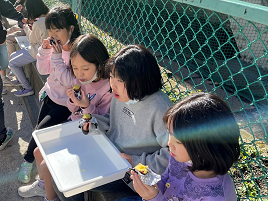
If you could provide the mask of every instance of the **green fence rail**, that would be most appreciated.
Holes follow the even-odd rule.
[[[163,90],[168,94],[172,101],[176,102],[188,94],[200,91],[212,92],[222,97],[230,106],[240,127],[241,135],[241,157],[238,163],[234,165],[230,172],[235,184],[238,200],[268,200],[268,154],[267,150],[268,112],[268,59],[267,55],[268,33],[268,13],[267,0],[248,0],[240,1],[234,0],[230,1],[224,0],[99,0],[63,0],[60,2],[70,5],[79,16],[82,32],[95,34],[102,40],[112,56],[126,44],[141,44],[148,48],[156,57],[162,72],[164,84]],[[49,6],[55,5],[55,1],[45,0]]]

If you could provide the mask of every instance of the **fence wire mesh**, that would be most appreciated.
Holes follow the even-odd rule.
[[[164,85],[163,89],[174,103],[190,93],[201,91],[212,92],[222,97],[230,106],[240,127],[241,135],[241,156],[239,162],[229,171],[235,184],[238,200],[268,200],[268,160],[267,143],[268,109],[267,105],[268,92],[268,59],[267,55],[268,29],[266,25],[248,21],[244,19],[170,0],[67,0],[59,2],[70,5],[79,15],[79,21],[83,33],[91,33],[99,37],[106,46],[111,56],[124,46],[130,44],[142,44],[155,55],[161,69]],[[262,5],[267,5],[267,0],[243,0],[247,2]],[[57,1],[44,1],[51,7],[55,5]]]

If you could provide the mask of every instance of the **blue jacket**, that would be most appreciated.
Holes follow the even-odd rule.
[[[22,14],[15,9],[12,4],[9,0],[0,0],[0,16],[2,15],[3,16],[11,19],[18,20],[16,21],[21,22],[23,18],[24,18]],[[6,31],[2,25],[1,17],[0,19],[0,43],[0,44],[4,43],[6,39]]]

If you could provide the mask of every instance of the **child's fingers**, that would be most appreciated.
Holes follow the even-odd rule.
[[[85,92],[83,92],[85,91],[81,89],[81,92],[82,96],[86,96]]]
[[[145,193],[146,195],[147,189],[144,185],[140,179],[139,175],[136,173],[135,173],[131,176],[133,176],[133,185],[138,194],[142,197],[144,197]]]
[[[72,91],[68,90],[67,89],[66,93],[69,98],[73,97],[72,96]]]
[[[42,47],[45,49],[52,48],[52,47],[49,43],[49,39],[44,39],[43,42]]]
[[[61,44],[59,44],[55,39],[55,43],[57,44],[52,44],[56,47],[56,51],[57,53],[61,53],[62,52],[62,48]]]
[[[89,131],[90,127],[90,123],[89,122],[85,122],[83,128],[84,131]]]

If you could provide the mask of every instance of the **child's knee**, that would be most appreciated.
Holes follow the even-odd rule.
[[[34,152],[34,156],[36,159],[40,159],[43,158],[40,151],[38,147],[36,149],[35,147],[33,154]]]
[[[14,68],[15,67],[13,59],[14,58],[16,57],[16,52],[13,52],[10,56],[9,66],[10,68]]]

